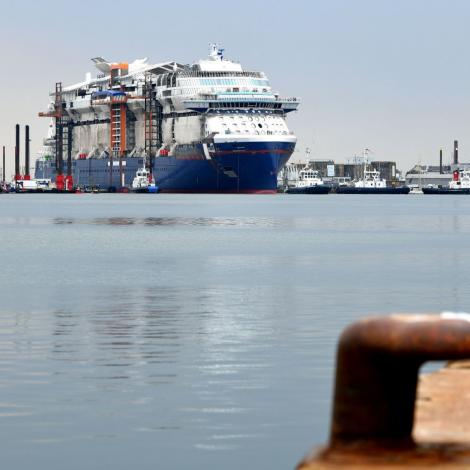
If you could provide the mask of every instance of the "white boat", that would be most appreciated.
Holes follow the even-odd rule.
[[[470,170],[466,169],[460,169],[454,171],[453,175],[453,179],[448,183],[447,187],[435,187],[431,186],[423,188],[423,194],[470,194]]]
[[[357,188],[386,188],[386,180],[380,177],[380,172],[376,170],[370,169],[364,171],[364,175],[363,178],[355,182],[354,185]]]
[[[336,190],[337,193],[342,194],[407,194],[410,192],[410,188],[406,186],[394,187],[387,187],[387,183],[385,179],[382,179],[379,171],[368,167],[367,157],[369,150],[365,149],[363,153],[363,159],[364,165],[363,178],[359,179],[351,186],[339,186]]]
[[[410,191],[409,194],[423,194],[423,191],[421,187],[417,186],[412,186],[414,187],[410,187]]]
[[[15,188],[15,192],[43,192],[52,190],[51,180],[46,178],[38,179],[20,179],[16,180],[11,183],[10,187]]]
[[[354,183],[354,187],[359,188],[386,188],[386,180],[381,178],[380,172],[374,169],[368,169],[368,165],[367,156],[370,149],[364,149],[363,154],[363,163],[364,167],[363,178],[358,180]]]
[[[448,184],[449,189],[453,190],[470,189],[470,170],[466,169],[461,169],[454,172],[454,178]]]
[[[151,181],[151,175],[148,169],[144,168],[139,168],[136,173],[136,175],[133,180],[131,188],[133,192],[145,192],[154,193],[158,192],[158,188],[155,183]]]
[[[331,186],[325,185],[321,177],[319,172],[308,167],[308,165],[299,172],[299,177],[296,183],[293,187],[286,189],[286,193],[322,194],[326,194],[331,190]]]

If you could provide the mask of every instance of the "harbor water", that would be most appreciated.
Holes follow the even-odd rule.
[[[470,235],[470,198],[465,196],[275,195],[271,196],[86,194],[76,195],[0,195],[0,444],[2,468],[20,470],[183,469],[291,469],[313,445],[327,441],[337,335],[345,325],[363,315],[408,312],[462,311],[470,309],[470,254],[466,244]]]

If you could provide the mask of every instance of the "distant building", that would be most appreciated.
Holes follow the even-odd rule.
[[[452,178],[452,174],[441,173],[435,172],[426,172],[421,174],[407,174],[405,180],[407,185],[411,187],[421,187],[430,185],[435,186],[446,186]]]
[[[319,171],[320,175],[324,178],[329,176],[329,167],[334,167],[334,164],[335,165],[333,160],[308,160],[307,163],[313,170]]]
[[[396,162],[392,161],[372,161],[371,166],[377,171],[379,171],[382,178],[386,179],[388,185],[396,181],[397,177]]]
[[[450,165],[442,165],[442,173],[439,165],[421,165],[417,164],[405,174],[405,184],[412,187],[421,187],[430,185],[435,186],[446,186],[453,176],[453,170],[461,167],[468,166],[468,164]]]

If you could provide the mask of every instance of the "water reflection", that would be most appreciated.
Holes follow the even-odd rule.
[[[157,226],[230,226],[241,227],[245,226],[272,227],[283,223],[281,219],[252,217],[151,217],[140,218],[130,217],[111,217],[89,218],[66,218],[61,217],[53,219],[53,223],[57,225],[79,224],[86,225],[106,225],[123,226],[134,225]]]
[[[15,226],[32,225],[37,226],[50,225],[67,226],[65,225],[130,227],[135,226],[160,227],[222,227],[287,228],[299,230],[313,230],[319,233],[384,233],[470,233],[470,216],[465,214],[442,214],[432,217],[426,215],[402,215],[398,217],[391,216],[386,218],[372,214],[353,216],[338,216],[334,214],[322,215],[302,215],[292,216],[285,213],[283,217],[148,217],[127,217],[123,216],[109,217],[56,217],[52,218],[32,217],[0,217],[0,226]]]
[[[262,345],[257,340],[260,334],[269,335],[272,331],[267,318],[268,312],[260,309],[255,317],[249,310],[242,311],[240,302],[252,302],[254,306],[260,299],[260,292],[255,289],[251,292],[233,290],[229,292],[215,288],[199,289],[183,289],[154,287],[136,290],[122,289],[117,293],[113,289],[97,293],[93,302],[96,306],[96,310],[87,314],[60,310],[53,313],[51,355],[54,361],[87,364],[81,379],[93,379],[98,386],[104,378],[119,387],[122,380],[132,380],[132,386],[171,384],[180,380],[181,367],[179,363],[191,350],[195,360],[191,374],[198,374],[209,379],[245,376],[245,381],[233,382],[235,388],[258,389],[265,387],[261,372],[268,367],[268,362],[260,359],[240,360],[243,354],[255,355]],[[206,401],[219,394],[216,381],[212,382],[215,389],[211,391],[211,382],[202,382],[196,381],[193,386],[196,393]],[[203,407],[200,412],[207,413],[213,408]],[[246,376],[252,376],[253,380],[246,381]],[[222,410],[236,409],[223,406]]]

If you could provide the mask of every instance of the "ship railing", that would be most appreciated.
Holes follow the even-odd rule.
[[[241,71],[223,71],[215,72],[203,71],[191,70],[189,71],[184,71],[179,73],[179,76],[183,78],[198,77],[238,77],[261,78],[266,78],[266,76],[263,72]]]
[[[246,92],[236,92],[230,93],[220,92],[222,93],[201,94],[197,97],[188,98],[183,101],[189,102],[210,101],[247,101],[247,99],[254,100],[277,102],[286,103],[300,103],[300,99],[297,97],[281,97],[270,94]]]

